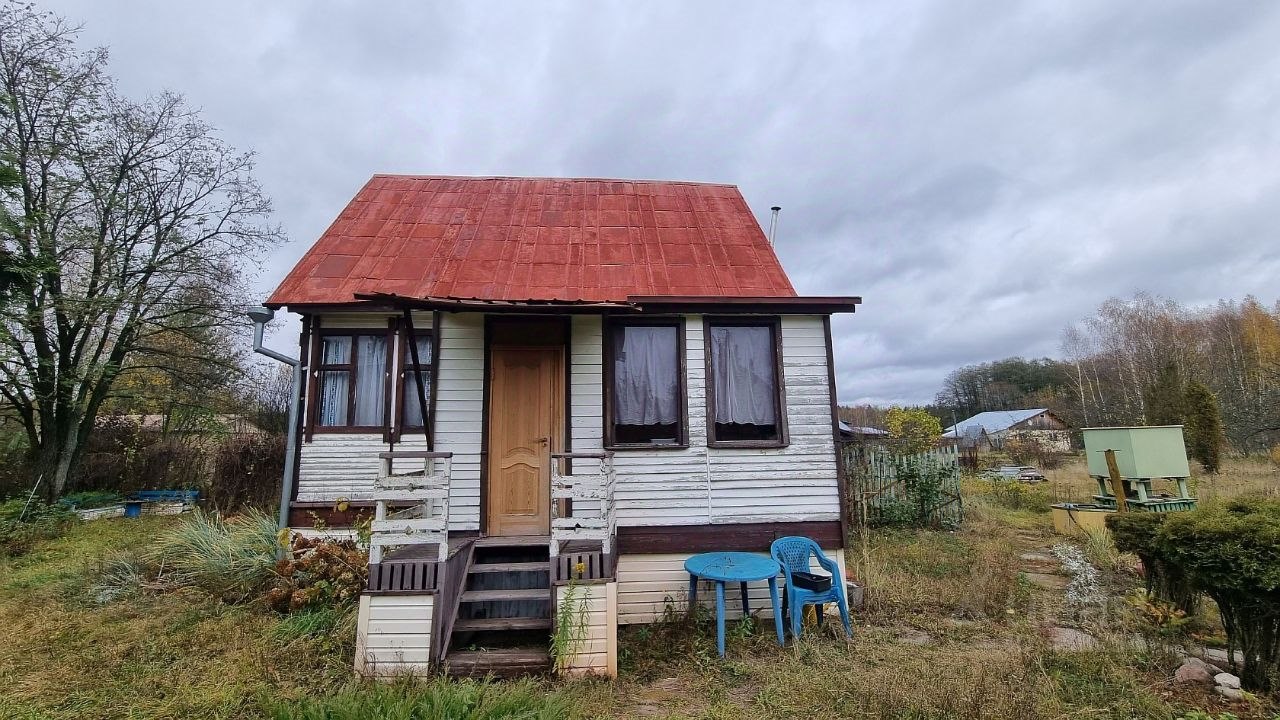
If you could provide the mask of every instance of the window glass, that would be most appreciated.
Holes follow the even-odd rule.
[[[710,343],[709,354],[713,399],[711,420],[714,425],[714,440],[719,441],[780,441],[779,422],[777,367],[772,325],[712,325],[709,330]]]
[[[364,427],[383,426],[386,403],[385,380],[387,353],[387,342],[385,336],[356,336],[356,381],[354,397],[354,419],[352,425]]]
[[[626,325],[614,327],[612,333],[612,429],[614,444],[680,444],[682,440],[682,415],[680,397],[682,382],[679,358],[679,328],[675,325]]]
[[[320,371],[318,385],[320,398],[317,409],[316,424],[324,427],[347,426],[350,371],[325,370]]]
[[[402,423],[403,427],[420,428],[424,426],[416,377],[421,376],[423,387],[423,395],[430,404],[431,382],[431,369],[433,345],[432,338],[418,336],[416,340],[420,368],[418,373],[414,373],[413,358],[409,346],[405,342],[402,366],[406,369],[403,373],[402,398],[403,408]]]

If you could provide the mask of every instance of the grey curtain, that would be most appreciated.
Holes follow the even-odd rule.
[[[715,422],[720,423],[732,423],[758,425],[773,425],[777,419],[774,351],[771,328],[756,326],[721,326],[710,328],[712,379],[715,397]]]
[[[626,326],[614,335],[614,366],[613,373],[614,423],[626,425],[676,424],[679,412],[678,383],[679,365],[677,327]]]
[[[402,388],[403,396],[403,418],[402,423],[404,427],[424,427],[417,387],[417,379],[413,367],[413,358],[406,343],[404,352],[403,367],[405,368]],[[428,337],[417,337],[416,342],[421,368],[420,372],[423,384],[424,393],[429,403],[432,378],[430,374],[432,352],[432,339]]]

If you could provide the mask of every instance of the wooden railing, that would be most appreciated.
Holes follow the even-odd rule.
[[[452,453],[421,451],[393,451],[379,453],[380,469],[374,485],[375,515],[371,525],[370,564],[381,563],[385,548],[411,545],[438,544],[438,561],[443,562],[448,556],[449,489]],[[393,466],[396,460],[421,460],[420,469],[398,473]],[[388,514],[388,505],[401,505],[414,503],[411,507]]]
[[[562,543],[576,541],[600,541],[602,554],[611,555],[616,529],[614,498],[615,481],[612,452],[584,452],[580,453],[551,453],[551,532],[550,553],[553,558],[558,557]],[[573,464],[573,472],[564,474],[564,465]]]

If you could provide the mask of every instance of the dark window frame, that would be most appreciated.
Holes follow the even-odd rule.
[[[395,433],[397,441],[407,434],[418,434],[425,430],[434,437],[438,360],[439,355],[437,315],[433,320],[432,328],[424,330],[417,328],[415,323],[414,333],[415,339],[429,338],[431,342],[431,357],[424,363],[420,362],[418,368],[427,374],[430,384],[427,394],[427,412],[424,425],[409,425],[404,423],[406,402],[417,402],[416,391],[412,397],[406,392],[406,385],[404,381],[412,363],[408,342],[410,341],[408,329],[401,322],[398,331],[399,340],[402,350],[400,362],[395,378]]]
[[[786,448],[789,444],[789,438],[784,374],[781,320],[780,316],[703,316],[704,351],[704,374],[706,405],[707,448]],[[724,440],[717,438],[715,410],[715,385],[713,377],[711,331],[714,326],[747,326],[754,327],[765,326],[770,328],[774,359],[777,412],[777,438],[765,440]]]
[[[312,334],[314,364],[310,367],[308,387],[311,391],[308,400],[308,434],[362,434],[385,433],[389,425],[391,400],[391,373],[394,345],[392,329],[354,328],[321,328]],[[349,421],[355,417],[356,379],[359,373],[359,364],[357,348],[357,337],[382,337],[386,344],[386,362],[383,381],[383,396],[384,402],[382,423],[378,425],[320,425],[318,421],[320,395],[323,390],[320,373],[331,370],[348,372],[348,392],[347,417]],[[344,364],[324,364],[322,349],[324,338],[337,336],[352,337],[350,361]]]
[[[686,320],[685,316],[661,316],[620,318],[605,315],[602,331],[604,448],[610,450],[683,450],[689,448],[689,433],[687,375]],[[613,334],[615,330],[629,326],[662,327],[674,327],[677,334],[678,376],[677,399],[679,404],[677,436],[676,442],[671,444],[618,442],[616,438],[613,408],[614,404],[614,349]]]

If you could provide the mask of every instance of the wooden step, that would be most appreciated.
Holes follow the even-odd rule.
[[[480,677],[484,676],[507,677],[544,673],[551,669],[550,655],[546,650],[537,648],[511,648],[473,651],[455,651],[449,653],[444,662],[446,673],[456,677]]]
[[[491,573],[514,572],[550,572],[550,561],[530,561],[528,562],[477,563],[470,567],[469,573]]]
[[[550,536],[536,535],[531,536],[494,536],[478,538],[475,542],[475,547],[501,547],[528,546],[543,545],[549,548],[550,540]]]
[[[463,592],[461,596],[461,602],[515,601],[520,600],[550,600],[551,589],[547,588],[537,588],[533,589],[470,590]]]
[[[525,630],[548,629],[552,628],[552,620],[548,618],[509,617],[505,618],[458,619],[453,626],[454,632],[517,630]]]

